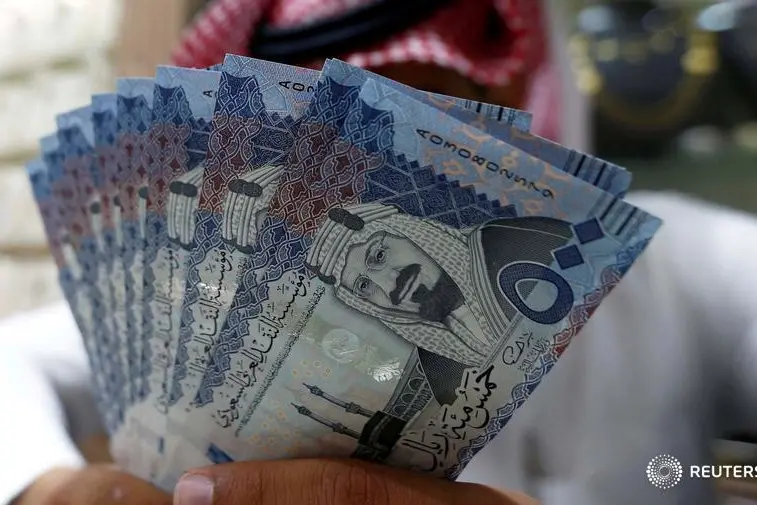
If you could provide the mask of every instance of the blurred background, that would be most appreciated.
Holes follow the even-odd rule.
[[[544,0],[551,7],[547,29],[556,69],[562,112],[560,124],[547,135],[571,147],[586,150],[630,168],[634,175],[633,189],[674,189],[750,212],[757,212],[757,6],[754,2],[689,0],[630,1]],[[0,0],[0,267],[0,317],[47,304],[62,297],[58,287],[56,270],[49,256],[42,227],[22,165],[36,154],[38,137],[54,131],[54,114],[89,103],[91,93],[113,90],[116,76],[150,76],[157,64],[167,63],[182,31],[206,2],[199,0]],[[757,453],[750,444],[724,441],[721,450],[724,461],[757,461]],[[743,481],[731,494],[757,496]],[[536,118],[549,112],[549,107],[535,109]]]
[[[49,256],[42,225],[34,203],[23,165],[36,154],[38,137],[55,131],[55,114],[87,104],[92,93],[114,90],[116,76],[154,74],[155,65],[168,62],[171,49],[176,43],[181,30],[203,3],[183,0],[0,0],[0,317],[47,304],[62,297],[57,284],[57,272]]]

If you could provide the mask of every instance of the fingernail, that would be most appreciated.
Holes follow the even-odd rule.
[[[186,475],[180,479],[175,488],[173,505],[212,505],[213,497],[213,482],[205,476],[199,475]]]

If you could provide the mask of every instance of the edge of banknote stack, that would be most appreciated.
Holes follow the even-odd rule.
[[[318,72],[229,54],[223,64],[206,70],[159,66],[154,77],[118,79],[114,93],[94,95],[91,104],[56,116],[57,131],[40,140],[40,156],[26,165],[67,301],[80,329],[89,358],[98,407],[111,441],[111,453],[122,467],[168,491],[188,468],[230,461],[314,456],[353,457],[455,479],[473,456],[505,426],[652,239],[662,222],[623,200],[632,178],[624,168],[530,134],[530,113],[423,92],[333,59]]]

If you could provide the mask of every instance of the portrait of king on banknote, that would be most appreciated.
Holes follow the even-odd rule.
[[[352,207],[333,209],[316,234],[307,263],[324,283],[333,286],[336,296],[341,302],[367,316],[375,318],[409,342],[430,353],[441,368],[448,368],[447,378],[451,383],[431,387],[441,404],[452,400],[462,377],[461,365],[480,366],[492,352],[493,347],[524,305],[523,300],[532,290],[527,286],[517,286],[519,271],[508,266],[527,260],[530,269],[541,272],[544,280],[553,282],[557,290],[556,302],[540,316],[546,325],[561,320],[569,311],[573,301],[572,291],[561,277],[550,274],[549,264],[553,261],[552,252],[564,245],[573,237],[570,223],[555,219],[536,217],[513,218],[490,221],[471,229],[458,230],[434,221],[419,219],[402,213],[395,207],[378,204],[365,204]],[[444,249],[434,246],[444,243]]]

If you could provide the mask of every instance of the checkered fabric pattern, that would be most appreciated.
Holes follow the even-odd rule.
[[[334,56],[357,66],[376,69],[388,64],[410,62],[428,63],[455,70],[484,86],[502,86],[508,84],[514,75],[521,73],[530,74],[538,68],[544,59],[545,39],[540,0],[458,0],[436,12],[427,20],[372,47],[347,54]],[[205,67],[221,62],[226,53],[248,55],[248,43],[255,29],[263,22],[278,28],[300,26],[341,14],[370,3],[374,0],[217,0],[204,10],[187,30],[172,57],[176,65],[191,67]],[[487,28],[494,14],[509,28],[495,38]],[[319,67],[322,62],[313,62],[312,67]]]

